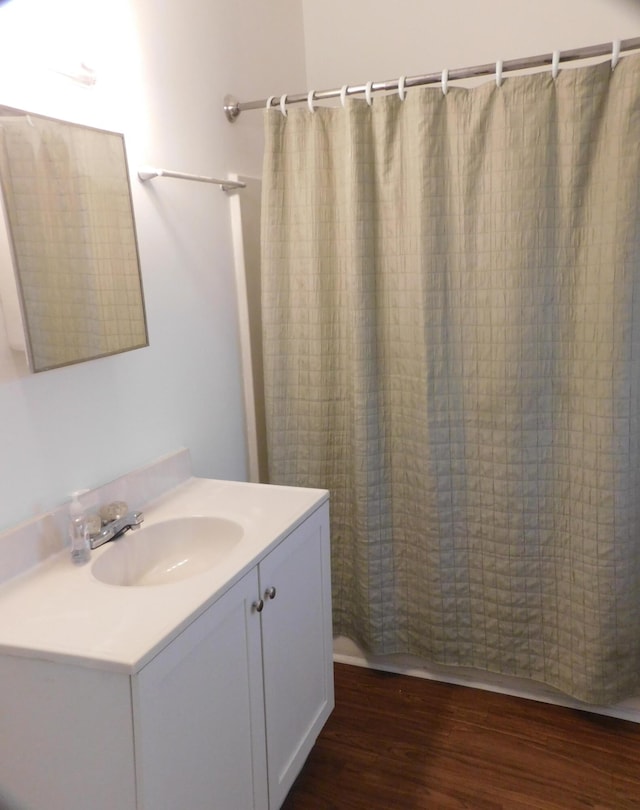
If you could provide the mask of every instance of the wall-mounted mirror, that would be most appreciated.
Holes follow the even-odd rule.
[[[6,273],[0,273],[0,307],[7,313],[19,310],[22,317],[30,368],[35,372],[148,346],[146,320],[124,139],[121,134],[70,123],[0,105],[0,180],[6,229],[0,228],[0,254],[4,251],[4,265],[11,259],[16,281],[11,285]],[[5,313],[5,323],[16,319]],[[19,302],[10,302],[17,291]]]

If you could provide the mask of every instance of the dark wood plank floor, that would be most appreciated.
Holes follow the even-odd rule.
[[[640,807],[640,725],[597,715],[469,688],[336,664],[336,707],[284,805],[282,810],[434,810],[522,810],[627,809]]]

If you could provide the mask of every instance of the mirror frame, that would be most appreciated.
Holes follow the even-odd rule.
[[[8,180],[4,178],[0,161],[0,216],[4,215],[9,242],[8,246],[18,290],[30,370],[35,373],[146,347],[149,343],[148,328],[136,225],[124,134],[6,106],[0,104],[0,127],[4,116],[24,116],[27,122],[41,121],[75,131],[100,134],[115,140],[105,144],[113,174],[108,178],[110,186],[91,190],[93,195],[74,193],[69,174],[65,175],[57,169],[64,163],[54,160],[46,161],[47,169],[51,165],[51,173],[38,172],[33,158],[33,176],[41,178],[43,187],[46,183],[62,186],[66,181],[65,198],[71,201],[67,224],[83,208],[81,225],[74,222],[72,228],[66,226],[57,232],[71,233],[90,255],[92,249],[112,252],[116,241],[97,240],[95,222],[100,223],[100,212],[93,209],[101,193],[100,202],[111,197],[119,202],[125,222],[124,227],[118,226],[117,234],[125,233],[126,241],[118,244],[118,253],[125,253],[125,258],[107,255],[97,259],[91,254],[87,260],[87,265],[93,274],[92,280],[97,279],[114,288],[108,292],[89,290],[93,295],[76,304],[76,310],[86,305],[85,317],[77,319],[87,321],[86,312],[101,313],[95,324],[105,332],[98,337],[90,333],[91,343],[101,341],[104,351],[95,348],[87,342],[84,346],[76,345],[69,349],[77,353],[53,362],[44,362],[39,359],[47,350],[46,335],[52,340],[55,335],[65,334],[65,325],[74,323],[63,315],[57,315],[57,331],[47,331],[45,323],[55,321],[51,313],[46,311],[47,302],[29,300],[24,277],[25,258],[18,249],[15,231],[19,226],[17,213],[10,210],[9,202],[12,198]],[[104,317],[107,312],[116,310],[119,305],[118,295],[122,297],[123,307],[132,307],[135,315],[133,330],[136,338],[127,343],[117,331],[117,320],[128,320],[123,317],[110,322]],[[83,156],[67,151],[68,164],[63,168],[79,173],[74,176],[85,180],[87,185],[100,176],[92,153],[83,164]],[[74,268],[71,262],[60,272],[61,258],[51,258],[51,245],[57,241],[43,238],[36,242],[43,253],[38,272],[44,274],[51,272],[53,264],[61,277],[68,277]],[[112,272],[104,276],[101,271],[102,266],[118,265],[119,260],[128,275],[122,278],[126,287],[115,288],[121,274]],[[36,187],[27,189],[34,200],[39,200],[43,194]],[[64,290],[74,299],[80,297],[79,286]],[[45,316],[34,328],[36,311],[43,311]],[[112,303],[106,306],[99,295],[110,296]],[[37,142],[38,146],[45,151],[48,144]],[[38,210],[35,214],[47,218],[47,210],[43,213]],[[125,211],[124,197],[129,209]],[[113,346],[119,339],[122,345]],[[40,331],[44,336],[37,341]],[[68,302],[66,309],[74,305]],[[51,289],[55,288],[55,277]],[[74,340],[69,338],[70,347]],[[135,262],[135,283],[133,268]],[[104,346],[108,340],[110,347]],[[78,279],[86,274],[80,273]]]

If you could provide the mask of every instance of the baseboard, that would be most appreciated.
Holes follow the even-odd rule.
[[[401,655],[379,656],[370,656],[365,653],[352,641],[343,637],[334,639],[334,662],[341,663],[448,683],[500,693],[618,718],[640,724],[640,697],[630,699],[614,706],[605,706],[588,704],[575,700],[547,686],[528,680],[466,668],[448,667],[430,664],[412,656]]]

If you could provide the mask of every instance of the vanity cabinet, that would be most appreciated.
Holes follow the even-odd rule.
[[[229,810],[278,810],[333,707],[332,646],[327,505],[316,511],[154,659],[134,678],[133,693],[136,763],[140,763],[138,790],[140,810],[173,810],[177,807]]]
[[[0,807],[7,810],[96,810],[116,807],[121,810],[278,810],[333,707],[333,684],[328,505],[325,501],[133,676],[86,667],[0,656],[0,686],[5,690],[1,707],[16,734],[5,745],[0,738]],[[1,764],[6,752],[12,762]]]

